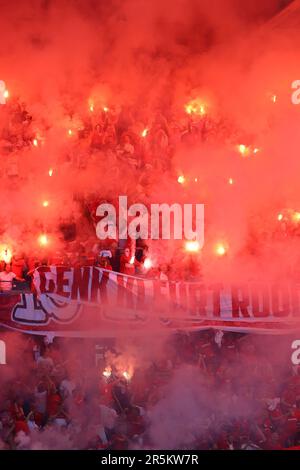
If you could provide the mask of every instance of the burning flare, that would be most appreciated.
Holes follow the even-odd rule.
[[[11,250],[7,247],[2,249],[0,255],[0,259],[4,261],[6,263],[10,263],[12,258],[12,254]]]
[[[241,155],[244,156],[245,156],[249,154],[249,147],[247,147],[247,146],[243,144],[239,144],[238,146],[238,150]]]
[[[185,105],[185,110],[187,114],[194,114],[202,116],[206,114],[206,110],[202,102],[198,99],[193,99],[195,100],[192,100]]]
[[[215,248],[215,251],[218,256],[223,256],[227,253],[227,249],[225,245],[222,243],[218,243]]]
[[[132,374],[130,372],[126,371],[125,370],[122,374],[124,378],[128,381],[130,381],[132,377]]]
[[[109,366],[107,367],[106,367],[102,373],[103,376],[107,378],[110,378],[112,374],[112,370],[110,366]]]
[[[300,212],[295,212],[293,215],[293,220],[296,222],[300,222]]]
[[[198,241],[194,241],[190,240],[185,242],[185,250],[188,252],[194,253],[199,251],[200,249],[200,245]]]
[[[152,266],[152,260],[151,262],[150,258],[146,258],[144,261],[143,266],[144,264],[145,269],[150,269]]]
[[[47,235],[45,234],[41,234],[38,239],[39,243],[41,246],[45,246],[48,245],[49,241]]]

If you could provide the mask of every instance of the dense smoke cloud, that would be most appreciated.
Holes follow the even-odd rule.
[[[56,384],[65,400],[63,409],[67,411],[67,424],[63,418],[51,420],[44,428],[30,427],[30,433],[18,432],[14,437],[15,448],[36,450],[57,449],[77,449],[94,448],[95,442],[113,427],[116,434],[129,434],[130,421],[127,413],[116,400],[108,406],[103,389],[103,371],[108,364],[120,378],[124,370],[128,371],[130,378],[126,396],[129,390],[134,406],[140,407],[146,427],[139,437],[133,435],[129,441],[130,448],[177,449],[195,449],[210,446],[210,440],[216,443],[231,428],[231,436],[244,423],[249,422],[252,439],[263,443],[267,436],[260,420],[281,394],[287,380],[291,374],[290,353],[291,337],[241,335],[232,337],[232,342],[238,349],[239,353],[226,349],[225,340],[230,342],[230,335],[223,338],[221,352],[210,357],[201,355],[201,345],[214,342],[214,333],[194,336],[185,333],[182,337],[186,344],[182,349],[173,336],[168,338],[153,338],[145,333],[143,338],[129,338],[125,341],[117,338],[101,360],[95,362],[95,343],[84,340],[72,340],[56,341],[52,353],[44,355],[43,359],[33,363],[29,356],[33,353],[34,341],[12,333],[4,337],[8,346],[7,366],[1,366],[1,419],[5,414],[7,392],[12,399],[23,396],[27,402],[38,396],[36,382],[45,380],[46,374]],[[85,398],[77,403],[77,395],[66,395],[67,389],[82,393]],[[194,344],[195,348],[193,355],[189,355],[189,345]],[[47,363],[51,357],[57,357],[50,367]],[[20,352],[27,363],[20,363]]]
[[[73,92],[79,96],[84,94],[95,81],[106,81],[123,90],[128,98],[132,98],[130,91],[134,91],[135,98],[147,88],[151,95],[159,93],[160,85],[156,80],[163,71],[161,83],[172,72],[184,68],[186,63],[195,59],[198,63],[201,53],[207,53],[214,45],[226,42],[228,38],[245,30],[275,13],[285,2],[276,1],[266,2],[239,2],[230,0],[207,2],[181,0],[176,2],[141,1],[131,0],[124,2],[115,0],[110,2],[94,1],[36,1],[18,3],[18,9],[13,2],[1,2],[1,23],[2,39],[0,49],[2,72],[9,83],[15,83],[17,91],[23,96],[42,96],[44,100],[51,99],[51,108],[55,104],[52,98],[62,98],[61,93]],[[114,95],[119,90],[113,90]]]
[[[96,240],[94,227],[90,224],[81,202],[90,195],[96,195],[97,202],[114,199],[119,195],[128,194],[130,202],[205,203],[205,246],[202,255],[195,255],[196,263],[203,265],[202,274],[209,280],[267,280],[285,276],[294,269],[299,251],[299,236],[273,237],[278,227],[278,215],[300,210],[298,177],[300,169],[298,132],[299,108],[291,104],[291,82],[299,77],[296,43],[299,34],[293,23],[286,19],[284,29],[271,19],[290,1],[182,0],[41,1],[17,2],[0,0],[0,79],[4,80],[10,93],[9,107],[19,98],[33,118],[31,141],[38,141],[16,152],[0,151],[2,213],[0,217],[2,243],[11,246],[14,252],[23,251],[33,255],[39,248],[37,241],[39,234],[46,232],[52,236],[49,251],[64,250],[65,244],[59,226],[64,221],[77,223],[78,241]],[[173,371],[172,378],[150,411],[150,442],[157,447],[191,446],[205,431],[206,419],[217,401],[220,413],[227,412],[232,419],[238,416],[250,416],[256,411],[250,400],[238,399],[235,410],[225,408],[231,398],[230,391],[216,387],[212,397],[200,371],[189,363]],[[91,124],[91,105],[97,112],[106,106],[117,115],[123,111],[136,135],[152,126],[157,116],[172,129],[171,156],[164,168],[153,165],[150,171],[133,171],[128,162],[119,162],[114,153],[91,152],[85,139],[76,136]],[[61,345],[68,376],[78,382],[84,373],[90,383],[91,401],[76,417],[78,428],[89,429],[84,437],[74,429],[71,436],[62,430],[47,429],[37,435],[34,430],[30,438],[19,435],[18,447],[37,449],[54,448],[84,448],[97,427],[102,428],[98,405],[93,402],[102,370],[89,366],[84,344],[74,350],[72,344]],[[152,362],[165,360],[165,337],[154,338],[150,325],[140,340],[128,336],[118,339],[119,355],[110,354],[106,359],[118,372],[133,369],[136,375]],[[149,242],[152,260],[157,264],[165,262],[180,268],[192,259],[182,249],[182,242]],[[12,352],[9,365],[1,370],[0,385],[17,377],[23,366],[18,355],[32,341],[13,335],[3,337]],[[185,112],[185,105],[193,99],[202,101],[208,115],[195,121]],[[261,354],[286,350],[286,340],[258,340]],[[176,129],[193,127],[194,123],[203,139],[177,139]],[[280,356],[270,359],[278,381],[284,378]],[[214,248],[218,241],[228,245],[228,256],[216,258]],[[6,108],[2,106],[0,116],[0,131],[7,128]],[[240,143],[250,148],[250,155],[242,156],[238,149]],[[30,373],[21,370],[24,382],[30,382]],[[185,175],[186,184],[178,185],[178,175]],[[247,366],[241,361],[233,370]],[[256,379],[249,375],[250,385]]]
[[[202,202],[206,204],[206,249],[203,253],[208,272],[215,272],[213,246],[219,240],[225,240],[230,248],[230,256],[244,265],[247,257],[247,273],[252,262],[248,251],[257,251],[256,241],[274,230],[277,215],[284,207],[296,210],[299,198],[296,182],[299,165],[297,157],[298,144],[295,140],[298,110],[290,104],[290,84],[297,76],[294,42],[295,32],[291,26],[289,35],[267,21],[289,2],[186,1],[170,2],[129,1],[123,2],[73,2],[35,1],[18,4],[1,2],[1,41],[0,46],[1,72],[13,99],[19,96],[33,116],[34,135],[39,145],[2,159],[3,172],[9,172],[16,161],[20,182],[4,182],[1,190],[7,213],[2,222],[4,241],[19,249],[36,250],[38,234],[46,231],[55,233],[52,249],[61,247],[57,225],[64,219],[74,220],[83,228],[81,208],[73,197],[97,192],[100,200],[127,193],[134,202]],[[89,119],[89,106],[129,107],[137,132],[151,125],[157,112],[164,114],[173,127],[187,122],[184,104],[199,97],[205,104],[209,118],[222,127],[226,141],[210,138],[194,145],[187,143],[174,143],[172,170],[162,175],[159,169],[137,176],[128,168],[120,167],[113,156],[85,155],[86,163],[79,171],[64,162],[80,159],[87,151],[82,141],[67,137],[68,129],[84,128]],[[282,252],[288,265],[294,261],[295,243],[285,244],[284,250],[272,242],[270,253],[275,252],[279,262],[277,268],[281,270]],[[245,159],[235,150],[239,142],[259,149],[258,154]],[[177,245],[159,246],[152,247],[158,259],[164,251],[167,262],[173,255]],[[198,177],[198,183],[178,188],[177,176],[182,173],[192,180]],[[270,260],[268,249],[264,248],[260,260]],[[270,266],[266,278],[276,274],[276,266]],[[275,107],[270,98],[274,94],[279,96]],[[45,200],[50,202],[46,212],[41,204]],[[235,183],[231,188],[226,183],[232,177]],[[53,177],[49,178],[48,169],[53,167]],[[83,239],[90,232],[82,228]]]

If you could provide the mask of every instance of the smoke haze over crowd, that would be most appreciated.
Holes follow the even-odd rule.
[[[299,211],[299,191],[296,183],[299,169],[297,131],[299,109],[291,104],[291,83],[298,75],[295,42],[297,31],[287,18],[285,28],[273,27],[271,18],[289,2],[270,1],[266,2],[202,1],[153,2],[129,0],[125,2],[78,1],[70,2],[42,1],[20,2],[1,2],[1,41],[0,45],[1,75],[10,93],[9,104],[19,97],[33,117],[33,135],[38,144],[20,151],[18,155],[3,155],[2,163],[4,175],[15,162],[18,168],[19,183],[4,180],[1,191],[2,199],[6,201],[6,212],[3,222],[5,243],[16,245],[15,249],[35,249],[40,231],[56,232],[60,219],[73,217],[79,224],[82,216],[73,194],[98,193],[100,201],[118,194],[128,194],[134,202],[198,202],[206,204],[206,246],[203,252],[208,267],[214,256],[214,245],[223,240],[229,247],[229,257],[243,256],[251,266],[250,252],[256,251],[268,260],[276,252],[278,267],[269,264],[267,277],[276,276],[282,261],[280,257],[283,251],[287,266],[293,264],[297,244],[294,239],[286,242],[284,248],[274,241],[259,252],[256,240],[268,240],[268,235],[276,229],[277,216],[283,209]],[[163,173],[154,167],[152,172],[136,174],[129,169],[122,171],[112,156],[104,159],[90,157],[83,141],[68,133],[85,128],[91,116],[90,106],[97,112],[105,107],[117,114],[124,108],[131,115],[132,128],[138,133],[151,126],[158,112],[164,116],[173,132],[171,171]],[[176,141],[176,128],[187,125],[189,117],[183,108],[192,100],[201,100],[208,120],[203,124],[207,137],[200,142]],[[64,164],[65,159],[78,158],[85,153],[85,168],[79,173],[76,167]],[[241,144],[251,149],[251,155],[241,155],[237,147]],[[187,183],[178,188],[177,176],[185,174]],[[174,254],[174,248],[169,244],[169,260]],[[5,113],[3,109],[0,120],[5,127]],[[46,211],[41,203],[45,200],[50,203]],[[42,229],[32,230],[37,225]]]

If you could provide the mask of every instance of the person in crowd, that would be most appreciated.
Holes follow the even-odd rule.
[[[12,271],[12,267],[10,263],[6,263],[4,270],[0,273],[0,291],[3,292],[7,292],[12,290],[13,286],[13,281],[16,280],[22,282],[25,280],[21,277],[19,277]]]
[[[123,274],[130,275],[134,275],[135,273],[135,258],[132,254],[131,256],[130,248],[126,247],[123,254],[121,255],[120,260],[120,272]]]
[[[112,269],[111,261],[110,261],[112,257],[112,254],[110,250],[101,250],[97,259],[96,265],[104,269],[109,270],[111,271]]]
[[[25,254],[16,254],[12,256],[11,265],[11,269],[13,273],[15,273],[17,278],[22,279],[24,276],[24,272],[25,272],[27,268],[26,261],[24,255]]]
[[[94,382],[87,364],[81,369],[77,358],[70,351],[67,359],[61,352],[64,348],[64,340],[56,341],[52,344],[46,344],[38,361],[31,355],[32,362],[11,380],[2,383],[0,395],[0,438],[7,448],[30,448],[41,433],[52,430],[60,436],[64,433],[72,442],[72,448],[117,449],[138,448],[142,445],[148,448],[152,446],[151,427],[153,409],[158,405],[162,414],[161,420],[165,419],[163,410],[168,406],[168,396],[173,393],[172,388],[177,387],[173,377],[177,370],[193,368],[193,380],[201,379],[201,390],[195,400],[205,400],[201,406],[201,421],[189,448],[196,449],[279,449],[296,446],[299,442],[300,414],[300,402],[298,398],[299,376],[291,367],[287,367],[284,375],[280,377],[275,365],[270,365],[265,357],[265,366],[255,370],[244,366],[251,355],[257,363],[261,358],[261,354],[249,335],[223,332],[222,341],[216,342],[215,331],[201,331],[196,333],[178,332],[165,347],[162,359],[148,364],[140,364],[131,376],[124,377],[123,368],[119,369],[118,360],[108,376],[100,375],[99,386]],[[275,389],[267,394],[267,400],[258,400],[260,384],[264,384],[266,365],[273,380]],[[86,429],[86,438],[81,431],[79,441],[75,429]],[[176,448],[185,448],[185,434]],[[117,356],[107,355],[106,362]],[[255,393],[244,393],[252,388]],[[204,365],[198,361],[199,354]],[[51,447],[51,439],[47,445]]]
[[[100,124],[97,124],[94,129],[91,140],[91,147],[96,150],[101,150],[103,147],[104,142],[104,138],[103,129]]]

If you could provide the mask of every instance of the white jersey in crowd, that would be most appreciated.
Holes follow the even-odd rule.
[[[9,272],[4,271],[0,272],[0,290],[3,291],[10,291],[12,288],[12,282],[15,277],[16,279],[16,274],[12,272]]]

